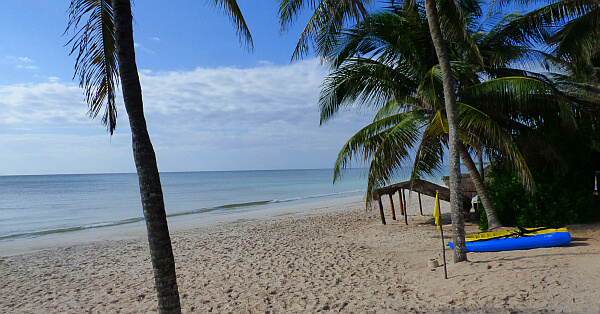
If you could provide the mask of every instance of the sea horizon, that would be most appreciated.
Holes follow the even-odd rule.
[[[86,230],[112,228],[122,226],[143,225],[144,219],[140,197],[137,173],[93,173],[85,174],[0,175],[0,188],[3,192],[0,196],[0,242],[15,241],[58,234],[68,234]],[[168,222],[180,219],[197,218],[211,219],[215,216],[244,213],[258,213],[264,209],[328,200],[338,200],[351,196],[364,196],[366,189],[367,168],[351,168],[345,170],[342,177],[333,184],[333,169],[291,169],[184,171],[160,172]],[[397,181],[405,181],[408,177],[408,172],[399,176]],[[441,176],[430,180],[441,185]]]
[[[85,174],[0,175],[0,187],[4,192],[0,197],[0,242],[40,237],[60,233],[70,233],[86,230],[128,225],[143,224],[143,216],[136,173],[95,173]],[[333,169],[293,169],[220,171],[160,172],[167,214],[169,221],[192,216],[211,216],[254,211],[280,205],[300,204],[316,200],[333,199],[364,194],[366,183],[362,168],[347,170],[343,179],[333,184]]]
[[[178,171],[160,171],[159,169],[159,174],[174,173],[186,173],[209,172],[247,172],[270,171],[278,171],[301,170],[329,170],[333,172],[333,168],[288,168],[284,169],[252,169],[230,170],[200,170]],[[54,173],[32,174],[0,174],[0,177],[7,177],[30,176],[51,176],[74,175],[112,175],[133,174],[137,175],[137,172],[133,171],[131,172],[99,172],[81,173],[77,172],[71,173]],[[349,168],[346,170],[367,170],[367,168]]]

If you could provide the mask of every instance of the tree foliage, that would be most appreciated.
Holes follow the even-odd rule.
[[[539,153],[528,154],[536,185],[536,194],[528,193],[521,188],[519,178],[501,161],[494,166],[490,175],[493,181],[489,184],[488,190],[501,221],[508,226],[534,227],[539,226],[550,226],[577,223],[585,223],[600,219],[599,203],[600,199],[592,193],[595,181],[594,173],[600,164],[600,151],[589,128],[582,132],[567,132],[563,130],[546,128],[543,132],[554,144],[560,152],[564,163],[562,172],[550,163]],[[481,219],[481,228],[486,228],[487,219],[482,214]]]

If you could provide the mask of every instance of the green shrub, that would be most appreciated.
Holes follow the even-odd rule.
[[[593,194],[595,170],[600,168],[600,147],[595,140],[596,136],[588,129],[580,128],[578,132],[566,132],[553,128],[538,131],[545,135],[560,152],[564,167],[556,167],[545,154],[534,149],[527,150],[529,143],[522,143],[523,151],[528,152],[525,157],[536,184],[536,191],[533,195],[524,190],[519,179],[508,166],[497,160],[490,175],[493,181],[487,185],[489,194],[502,224],[508,226],[534,227],[539,226],[551,226],[563,224],[582,223],[598,220],[600,215],[598,210],[599,198]],[[487,230],[487,218],[484,213],[480,218],[480,229]]]
[[[550,171],[538,168],[535,176],[537,192],[532,195],[524,190],[518,177],[506,169],[493,170],[490,175],[493,179],[493,183],[488,184],[488,192],[499,217],[503,225],[508,226],[534,227],[541,226],[552,226],[566,224],[591,222],[598,219],[597,201],[592,192],[587,180],[582,180],[576,175],[570,173],[564,176],[560,176]],[[487,218],[484,211],[480,217],[480,229],[487,230]]]

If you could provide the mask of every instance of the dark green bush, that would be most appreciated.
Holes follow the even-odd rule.
[[[547,129],[542,132],[560,152],[563,167],[557,167],[546,159],[544,154],[540,153],[535,157],[535,152],[529,154],[527,161],[536,184],[536,192],[532,194],[524,190],[519,179],[508,166],[497,160],[490,175],[493,180],[488,186],[488,192],[500,219],[504,226],[519,226],[524,227],[551,226],[563,224],[582,223],[598,220],[600,215],[598,209],[599,198],[593,194],[595,172],[600,166],[600,157],[597,146],[590,133],[581,131],[574,133],[568,133],[553,129]],[[483,230],[487,229],[487,217],[482,213],[479,226]],[[527,151],[527,143],[523,143],[523,151]]]
[[[583,182],[574,175],[557,176],[556,174],[548,173],[540,174],[539,170],[535,177],[537,190],[533,195],[524,190],[519,179],[509,171],[492,171],[493,183],[488,184],[488,191],[498,215],[503,225],[508,226],[534,227],[541,226],[550,226],[566,224],[591,222],[598,219],[598,212],[595,198],[587,181]],[[483,230],[487,229],[487,218],[484,211],[482,213],[479,227]]]

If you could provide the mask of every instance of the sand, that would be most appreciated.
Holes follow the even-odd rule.
[[[537,312],[598,313],[600,306],[600,224],[568,226],[573,238],[571,246],[518,251],[489,253],[468,253],[469,262],[453,264],[452,251],[448,250],[448,279],[444,279],[443,266],[429,270],[428,261],[435,258],[441,263],[441,240],[430,216],[419,216],[418,202],[414,196],[409,201],[408,227],[402,218],[393,222],[387,208],[388,225],[380,224],[377,211],[365,211],[362,202],[356,201],[342,206],[322,208],[275,217],[232,222],[197,229],[175,228],[172,236],[183,312],[250,313],[303,313],[326,312],[359,313],[388,313],[487,312],[492,313]],[[8,256],[0,257],[0,313],[147,313],[156,311],[156,299],[147,245],[143,235],[127,239],[91,242]],[[423,198],[425,214],[432,215],[433,198]],[[445,235],[451,236],[451,225],[445,225]],[[442,212],[448,213],[448,203],[442,203]],[[476,225],[467,225],[470,232],[476,231]]]

